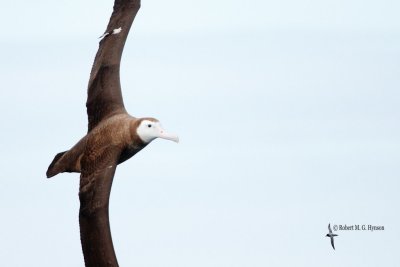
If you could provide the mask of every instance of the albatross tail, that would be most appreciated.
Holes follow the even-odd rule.
[[[80,147],[75,147],[71,149],[70,150],[58,153],[50,164],[46,173],[47,178],[50,178],[60,173],[65,172],[75,172],[79,173],[81,172],[80,161],[82,154],[79,148]]]
[[[62,152],[58,153],[50,164],[46,173],[47,178],[50,178],[60,173],[65,172],[74,172],[81,173],[81,166],[80,161],[83,155],[84,150],[86,142],[86,138],[82,138],[80,141],[69,150]]]
[[[63,151],[65,152],[61,152],[56,155],[53,160],[49,166],[47,171],[46,174],[47,178],[50,178],[56,175],[61,172],[59,164],[57,164],[61,157],[68,151]]]

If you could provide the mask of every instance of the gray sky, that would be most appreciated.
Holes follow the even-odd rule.
[[[398,1],[226,1],[143,1],[124,51],[121,75],[125,105],[133,116],[153,116],[161,120],[166,129],[180,134],[181,144],[157,140],[129,161],[118,167],[111,196],[110,219],[115,248],[121,266],[219,266],[239,267],[255,266],[399,266],[400,209],[399,180],[400,22]],[[73,1],[44,1],[8,3],[2,4],[1,67],[0,113],[2,111],[0,200],[2,214],[0,222],[0,257],[4,266],[83,266],[79,236],[78,213],[78,174],[62,174],[47,181],[45,172],[54,155],[69,148],[85,134],[87,125],[85,105],[87,81],[100,36],[104,30],[112,10],[112,1],[89,1],[84,3]],[[385,231],[339,231],[334,252],[325,236],[328,224],[384,225]]]

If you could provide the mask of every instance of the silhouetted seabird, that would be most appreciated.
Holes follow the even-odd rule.
[[[328,224],[328,228],[329,232],[326,236],[326,237],[330,237],[331,243],[332,246],[335,251],[334,241],[334,237],[339,235],[335,234],[333,234],[331,228],[330,224]]]

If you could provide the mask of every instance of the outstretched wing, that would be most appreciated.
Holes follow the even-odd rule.
[[[329,233],[332,233],[331,227],[329,222],[328,227]]]
[[[106,30],[107,34],[100,42],[99,47],[91,71],[88,87],[87,109],[88,119],[88,132],[96,126],[101,121],[119,113],[126,113],[122,96],[120,82],[120,63],[123,50],[131,25],[140,7],[140,0],[116,0],[114,5],[113,12]],[[112,33],[114,29],[118,29],[114,35]]]
[[[109,222],[109,200],[113,178],[116,170],[117,163],[121,153],[121,148],[114,146],[108,146],[103,149],[95,151],[87,151],[82,159],[82,169],[81,174],[79,195],[80,201],[80,207],[79,218],[82,247],[84,253],[85,263],[86,266],[118,266],[113,246]]]
[[[329,238],[331,239],[331,244],[334,250],[335,250],[334,242],[334,238],[333,237]]]

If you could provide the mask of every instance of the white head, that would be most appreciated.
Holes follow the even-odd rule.
[[[154,119],[143,119],[140,123],[136,130],[137,133],[141,140],[147,144],[157,138],[161,138],[173,141],[178,143],[179,142],[179,138],[177,135],[166,132],[162,127],[159,121],[158,121]]]

